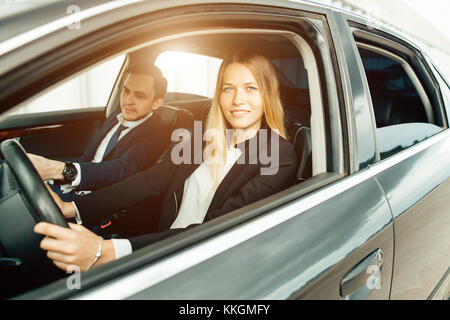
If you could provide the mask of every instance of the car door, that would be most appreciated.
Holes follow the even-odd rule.
[[[393,217],[384,192],[369,165],[376,162],[375,125],[355,53],[356,49],[346,22],[339,13],[322,7],[290,3],[284,10],[246,5],[215,6],[214,24],[223,19],[219,12],[235,12],[234,19],[226,15],[227,26],[235,28],[234,32],[239,33],[239,29],[269,20],[277,25],[264,24],[265,30],[276,29],[286,21],[291,24],[308,21],[319,48],[321,60],[314,60],[325,73],[320,77],[317,69],[308,64],[310,80],[316,85],[314,99],[324,99],[312,101],[313,107],[325,108],[321,114],[326,121],[327,133],[319,143],[323,143],[328,157],[321,172],[321,164],[313,161],[313,177],[308,180],[256,203],[140,250],[127,257],[93,270],[84,275],[81,290],[67,290],[65,279],[20,297],[25,298],[41,297],[48,298],[101,299],[356,299],[388,299],[390,294],[394,249]],[[199,17],[210,20],[203,6]],[[194,5],[190,14],[196,13]]]
[[[231,1],[220,4],[202,4],[197,1],[183,2],[183,7],[168,1],[137,2],[114,12],[83,20],[80,43],[70,42],[65,49],[71,51],[71,56],[58,55],[55,51],[49,56],[56,60],[55,66],[69,74],[68,67],[89,63],[122,50],[167,36],[187,38],[190,32],[247,33],[281,34],[288,39],[297,39],[298,50],[307,58],[308,77],[312,84],[311,104],[314,110],[311,125],[313,131],[322,126],[318,135],[313,134],[313,176],[305,181],[251,205],[140,250],[115,262],[98,267],[82,275],[81,287],[75,289],[67,284],[70,279],[61,279],[17,298],[132,299],[383,299],[389,299],[394,258],[394,229],[392,212],[384,191],[376,176],[379,172],[369,167],[377,162],[375,123],[368,93],[357,57],[357,50],[345,17],[330,8],[313,4],[288,2],[241,4]],[[51,40],[74,36],[64,29]],[[98,33],[92,32],[94,26],[103,26]],[[279,52],[274,43],[272,50]]]
[[[18,139],[27,152],[58,160],[70,160],[75,159],[82,155],[91,140],[98,132],[105,117],[105,107],[95,109],[57,112],[50,114],[35,114],[11,116],[4,120],[0,124],[0,134],[3,138],[2,140],[14,138]],[[77,139],[73,139],[76,135]]]
[[[376,178],[386,195],[394,217],[395,243],[394,270],[391,299],[422,299],[433,298],[446,299],[448,295],[447,281],[450,262],[450,239],[449,235],[450,213],[450,201],[448,196],[450,191],[450,159],[448,155],[450,143],[447,117],[441,87],[448,92],[448,87],[441,79],[440,83],[419,50],[415,49],[407,41],[393,38],[385,33],[377,33],[358,24],[353,24],[353,30],[368,81],[377,125],[377,143],[381,160],[377,166],[372,168],[376,173]]]

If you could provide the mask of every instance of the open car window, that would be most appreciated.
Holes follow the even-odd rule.
[[[118,58],[111,60],[106,59],[105,65],[114,61],[112,69],[105,70],[113,80],[104,94],[96,94],[95,98],[86,98],[79,107],[106,105],[110,108],[113,101],[117,102],[120,90],[120,81],[114,81],[125,74],[120,71],[124,60],[133,63],[138,59],[155,64],[161,69],[168,82],[168,93],[165,99],[166,104],[192,113],[197,121],[205,120],[215,90],[218,70],[221,62],[229,53],[244,49],[251,49],[265,55],[272,63],[275,68],[279,83],[280,97],[284,110],[287,139],[292,145],[299,162],[290,190],[277,190],[269,196],[249,205],[224,215],[222,219],[212,220],[197,229],[187,231],[188,236],[174,237],[179,246],[167,246],[167,250],[176,250],[228,229],[230,225],[239,226],[252,219],[279,206],[279,201],[289,201],[331,182],[329,174],[343,174],[343,144],[340,123],[339,105],[329,48],[321,33],[315,30],[306,21],[300,20],[303,28],[311,27],[309,32],[318,32],[313,39],[302,29],[299,33],[275,28],[259,29],[234,27],[220,28],[205,28],[186,34],[181,31],[168,39],[164,37],[148,39],[148,46],[141,43],[137,49],[129,48]],[[143,248],[105,268],[125,268],[120,272],[126,272],[124,262],[141,263],[132,259],[146,253],[148,248]],[[127,236],[141,235],[145,230],[134,230],[132,226],[141,226],[140,222],[135,220],[127,230]],[[78,82],[87,75],[88,71],[70,81]],[[72,89],[71,94],[79,94],[78,88]],[[54,90],[66,90],[63,84]],[[152,254],[147,259],[159,259]],[[315,46],[313,41],[318,41],[320,45]],[[188,232],[196,230],[194,234]],[[166,248],[164,243],[160,245]]]
[[[214,57],[178,51],[164,51],[158,55],[155,61],[155,65],[160,68],[168,83],[166,102],[170,103],[170,101],[177,100],[191,100],[205,97],[212,98],[215,90],[215,84],[219,68],[222,60]]]

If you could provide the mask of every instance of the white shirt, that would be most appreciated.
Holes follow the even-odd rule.
[[[204,162],[203,162],[185,182],[182,200],[178,214],[175,220],[171,226],[171,229],[180,228],[185,228],[190,225],[203,222],[209,207],[211,203],[217,188],[212,181],[212,176],[210,166]],[[223,173],[219,180],[219,184],[227,174],[242,153],[242,151],[238,148],[231,147],[227,150],[226,159]]]
[[[92,161],[97,163],[102,161],[107,146],[111,138],[121,124],[129,128],[123,130],[119,136],[118,141],[119,141],[130,131],[144,122],[152,116],[153,112],[143,118],[135,121],[128,121],[124,119],[122,113],[117,115],[118,123],[112,128],[99,145]]]
[[[180,207],[177,217],[171,226],[171,229],[178,228],[184,228],[192,224],[203,222],[214,195],[217,187],[213,185],[212,177],[209,165],[204,161],[185,182],[182,201]],[[239,148],[229,147],[227,151],[225,164],[223,173],[219,180],[218,186],[223,179],[228,173],[243,152]],[[126,239],[112,239],[116,260],[132,253],[132,247],[130,241]],[[80,223],[81,221],[78,211],[74,203],[77,213],[77,222]]]

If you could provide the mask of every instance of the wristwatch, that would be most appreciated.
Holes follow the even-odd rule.
[[[74,164],[70,163],[65,163],[65,166],[62,173],[63,176],[65,181],[70,182],[74,181],[76,179],[78,172]]]

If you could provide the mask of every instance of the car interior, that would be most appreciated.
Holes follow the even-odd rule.
[[[406,60],[387,51],[359,43],[358,49],[361,57],[368,83],[374,112],[378,142],[381,160],[409,147],[442,130],[439,126],[440,118],[435,116],[438,112],[435,104],[428,97],[416,74]],[[414,133],[415,137],[414,142],[407,138]]]
[[[153,63],[161,52],[180,49],[184,52],[196,53],[222,59],[239,48],[261,52],[270,58],[276,69],[280,85],[280,93],[283,105],[285,109],[287,131],[301,164],[296,178],[300,182],[312,176],[310,119],[311,112],[307,74],[301,57],[297,49],[292,42],[278,35],[260,35],[239,33],[239,35],[233,34],[213,34],[190,37],[188,41],[183,38],[168,41],[130,53],[128,57],[128,63]],[[174,92],[168,92],[163,106],[157,111],[171,128],[188,128],[188,124],[193,120],[204,121],[209,111],[211,99],[204,96]],[[110,114],[119,108],[118,100],[112,97],[109,101],[114,101],[107,109],[107,114]],[[272,44],[276,42],[276,47]]]
[[[127,64],[137,62],[153,63],[162,52],[171,50],[199,54],[221,59],[235,50],[249,49],[263,53],[271,60],[276,69],[280,85],[280,93],[285,112],[288,137],[294,148],[299,161],[297,183],[301,183],[313,176],[313,161],[311,117],[310,84],[304,60],[297,47],[290,39],[279,34],[261,33],[208,33],[162,41],[134,51],[128,52],[106,108],[95,108],[76,115],[64,125],[57,126],[51,130],[29,136],[26,128],[17,127],[16,131],[0,136],[3,141],[10,136],[19,136],[22,147],[27,151],[46,156],[67,160],[74,158],[76,154],[55,154],[49,149],[56,149],[64,144],[61,139],[39,148],[39,139],[47,140],[56,138],[58,134],[69,135],[75,130],[82,133],[83,137],[73,142],[77,150],[82,149],[92,135],[96,134],[104,118],[119,108],[119,98],[121,78]],[[12,232],[12,226],[21,225],[24,230],[40,220],[34,213],[36,204],[31,201],[32,195],[24,195],[22,184],[18,182],[11,169],[5,161],[1,160],[0,177],[0,280],[2,284],[1,297],[8,297],[37,287],[66,275],[52,266],[39,248],[39,236],[22,232]],[[199,95],[180,92],[168,92],[164,105],[157,110],[161,117],[173,130],[177,128],[189,128],[193,120],[203,121],[208,114],[211,98]],[[142,220],[145,203],[142,203],[124,213],[117,214],[110,218],[118,221],[117,225],[121,227],[121,236],[126,237],[156,230],[158,220],[154,217]],[[0,123],[0,130],[14,121],[26,120],[29,115],[11,117]],[[53,112],[54,119],[66,119],[74,114],[69,111]],[[36,115],[43,125],[47,125],[45,115]],[[15,212],[15,218],[11,219],[11,212]],[[37,272],[42,276],[32,277]]]
[[[363,48],[358,48],[365,67],[366,74],[369,84],[374,109],[377,128],[403,123],[418,122],[433,122],[427,115],[425,107],[416,89],[401,64],[394,60]]]

